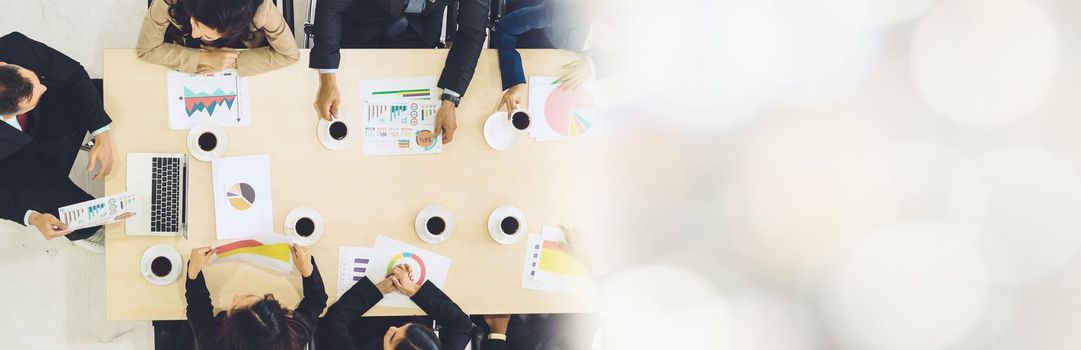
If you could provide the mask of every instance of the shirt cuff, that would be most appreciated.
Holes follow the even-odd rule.
[[[321,74],[336,74],[338,70],[339,69],[318,69],[318,72]]]
[[[443,92],[450,95],[461,98],[461,94],[458,93],[452,90],[443,88]]]
[[[506,341],[507,337],[505,334],[493,333],[488,334],[488,339],[493,340],[501,340]]]
[[[32,214],[38,212],[31,210],[27,210],[27,211],[24,215],[23,225],[28,227],[31,226],[29,222],[29,219]]]
[[[91,135],[93,137],[110,130],[110,124],[102,127],[92,132]]]

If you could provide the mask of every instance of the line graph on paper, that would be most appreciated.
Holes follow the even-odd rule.
[[[174,129],[185,129],[204,122],[209,121],[222,126],[237,126],[250,124],[250,104],[247,100],[246,79],[241,77],[234,71],[227,71],[218,73],[202,75],[173,72],[169,72],[170,110],[170,127]]]

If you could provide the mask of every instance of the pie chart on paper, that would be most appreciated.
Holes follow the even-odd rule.
[[[239,211],[244,211],[251,208],[255,202],[255,190],[248,183],[237,183],[227,188],[226,199],[231,207]]]
[[[591,116],[585,112],[594,106],[594,100],[592,95],[587,89],[579,88],[572,91],[567,91],[557,88],[548,95],[545,106],[545,118],[550,128],[558,134],[567,137],[576,137],[585,134],[592,126]]]

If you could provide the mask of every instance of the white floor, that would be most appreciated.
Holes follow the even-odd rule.
[[[72,245],[68,240],[61,238],[47,241],[35,230],[0,219],[0,274],[5,280],[0,288],[0,294],[5,316],[0,317],[0,349],[153,349],[153,331],[150,321],[128,322],[110,322],[105,320],[104,255],[96,255]],[[85,171],[86,153],[81,151],[71,176],[75,183],[95,196],[103,195],[102,182],[91,182]]]

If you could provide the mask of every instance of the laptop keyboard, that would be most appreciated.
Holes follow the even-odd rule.
[[[181,187],[181,166],[180,159],[176,158],[154,157],[152,161],[152,183],[151,232],[178,232],[180,201],[179,195]]]

